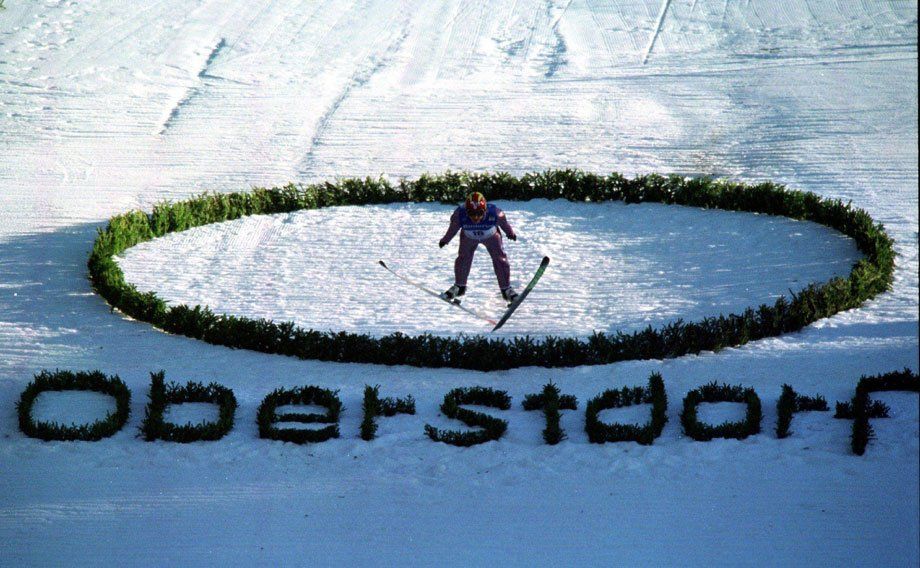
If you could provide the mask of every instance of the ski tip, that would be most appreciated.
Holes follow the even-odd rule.
[[[378,262],[382,267],[387,268],[387,267],[386,263],[382,260],[378,260]]]
[[[550,261],[550,257],[546,256],[544,256],[541,262],[541,267],[542,265],[544,267],[548,265]]]

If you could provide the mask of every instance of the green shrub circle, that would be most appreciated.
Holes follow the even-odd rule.
[[[447,173],[394,184],[385,179],[351,179],[308,185],[290,185],[273,189],[256,188],[247,193],[205,194],[183,202],[158,204],[150,214],[136,210],[113,217],[97,236],[88,263],[92,286],[110,305],[128,316],[149,323],[162,330],[224,346],[326,361],[459,368],[487,371],[527,366],[562,367],[605,364],[634,359],[663,359],[739,346],[750,341],[796,331],[813,322],[859,305],[892,287],[895,255],[891,238],[864,210],[808,192],[792,190],[770,182],[752,185],[707,178],[649,175],[628,179],[619,174],[600,175],[574,170],[553,170],[516,177],[503,173]],[[272,214],[331,206],[416,202],[458,203],[471,191],[481,191],[495,200],[564,199],[583,202],[660,203],[777,215],[824,224],[854,239],[865,258],[855,263],[849,275],[806,287],[769,305],[746,309],[743,313],[709,317],[697,322],[676,321],[657,329],[650,327],[630,334],[597,332],[586,338],[548,337],[538,340],[528,337],[492,338],[481,335],[449,337],[395,333],[378,338],[365,334],[304,329],[292,323],[213,313],[207,306],[167,305],[153,292],[142,293],[126,281],[113,256],[139,243],[176,231],[257,214]]]
[[[17,407],[20,430],[27,436],[48,441],[54,440],[65,441],[81,440],[86,441],[97,441],[115,434],[126,424],[130,413],[130,391],[126,385],[117,375],[110,378],[98,371],[86,372],[75,372],[57,370],[53,372],[44,370],[38,374],[22,393]],[[32,410],[35,400],[43,391],[92,391],[111,396],[116,400],[116,409],[104,418],[95,422],[78,426],[66,426],[53,422],[36,422],[32,416]]]

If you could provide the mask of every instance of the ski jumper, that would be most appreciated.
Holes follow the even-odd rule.
[[[516,237],[503,211],[493,204],[487,204],[485,214],[477,223],[470,218],[464,206],[459,206],[451,216],[449,228],[439,244],[444,247],[460,231],[458,254],[454,264],[455,284],[459,286],[466,286],[474,254],[479,244],[483,244],[489,252],[500,289],[504,290],[510,286],[510,265],[502,244],[502,236],[499,228],[513,241]]]

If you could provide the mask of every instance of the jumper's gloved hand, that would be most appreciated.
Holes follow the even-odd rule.
[[[438,244],[439,248],[442,248],[448,243],[442,239],[443,240],[440,240]]]
[[[509,233],[511,234],[507,234],[507,236],[510,240],[515,241],[517,240],[517,237],[515,233]]]

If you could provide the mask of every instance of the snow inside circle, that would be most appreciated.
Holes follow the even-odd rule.
[[[835,276],[845,276],[861,256],[853,240],[823,225],[774,216],[658,204],[586,203],[540,199],[523,202],[498,201],[521,239],[504,243],[512,268],[512,284],[521,289],[547,254],[553,260],[538,286],[498,335],[584,336],[594,332],[628,332],[677,320],[694,321],[719,314],[738,313]],[[346,206],[249,217],[172,234],[134,246],[117,259],[128,281],[143,291],[154,291],[169,304],[208,305],[215,313],[293,322],[304,328],[384,335],[392,333],[451,335],[488,333],[492,326],[399,280],[378,265],[379,260],[439,293],[452,284],[457,238],[441,250],[436,243],[446,230],[452,206],[414,203],[367,206]],[[498,318],[504,309],[488,253],[480,246],[474,260],[464,304]]]

